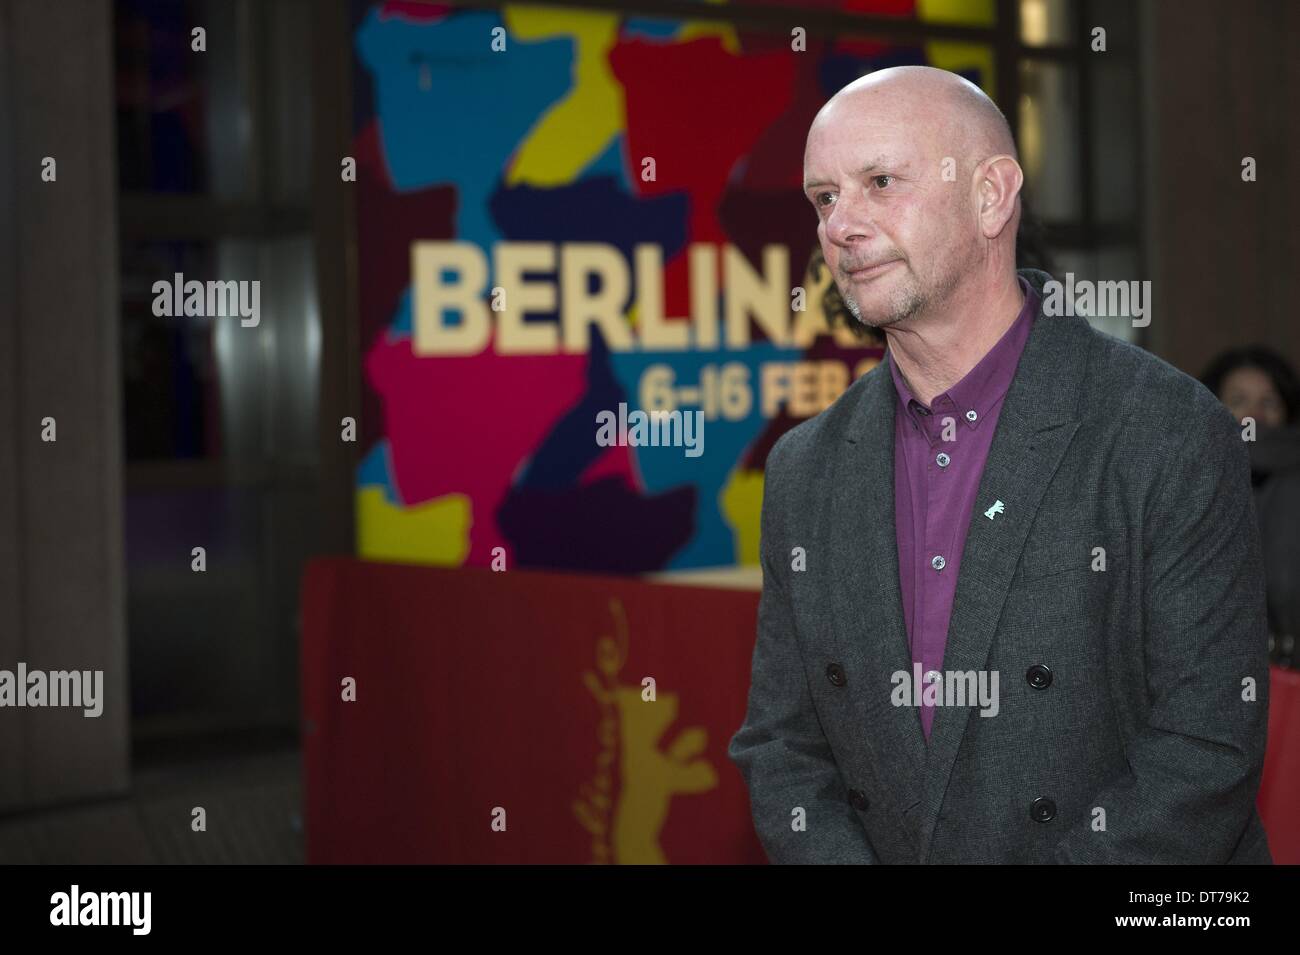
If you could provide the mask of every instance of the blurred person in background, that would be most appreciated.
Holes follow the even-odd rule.
[[[1263,546],[1271,657],[1277,664],[1293,667],[1300,664],[1296,644],[1300,631],[1300,381],[1291,365],[1278,353],[1262,345],[1251,345],[1219,354],[1200,377],[1240,422],[1253,418],[1256,428],[1254,440],[1247,442]]]

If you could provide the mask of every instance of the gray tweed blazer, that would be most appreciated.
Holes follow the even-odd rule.
[[[916,706],[898,703],[896,673],[912,674],[900,597],[893,496],[895,391],[886,361],[854,383],[831,407],[783,435],[768,456],[762,512],[763,585],[747,712],[727,751],[748,785],[754,826],[772,862],[783,863],[1272,863],[1255,803],[1266,743],[1268,678],[1263,570],[1245,446],[1232,415],[1198,382],[1141,349],[1096,331],[1081,317],[1047,317],[1039,313],[1002,408],[963,552],[942,670],[998,673],[998,708],[940,705],[927,743]],[[1026,269],[1020,273],[1040,290],[1050,275]],[[1005,509],[990,519],[983,512],[998,500]]]

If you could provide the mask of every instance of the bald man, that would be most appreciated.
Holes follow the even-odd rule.
[[[1005,118],[981,90],[954,74],[919,66],[873,72],[844,88],[816,115],[805,146],[805,193],[817,216],[820,245],[849,311],[887,339],[887,357],[824,412],[784,434],[768,456],[762,514],[763,586],[747,713],[728,750],[747,781],[755,829],[773,863],[1271,863],[1255,802],[1266,741],[1268,673],[1262,570],[1245,447],[1233,418],[1204,386],[1142,350],[1096,331],[1083,318],[1045,313],[1047,273],[1016,269],[1015,248],[1023,175]]]

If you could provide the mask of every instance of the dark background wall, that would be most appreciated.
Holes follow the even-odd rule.
[[[1244,0],[1227,4],[1210,0],[1159,0],[1139,5],[1143,12],[1144,133],[1147,141],[1145,183],[1146,253],[1158,312],[1149,330],[1148,348],[1182,369],[1196,375],[1214,354],[1233,345],[1257,341],[1270,344],[1300,367],[1300,183],[1300,122],[1296,119],[1300,93],[1300,4],[1278,0]],[[1240,180],[1243,156],[1256,158],[1258,181],[1249,184]]]
[[[13,670],[21,660],[33,669],[103,670],[105,702],[100,718],[84,718],[80,709],[0,709],[0,811],[125,790],[128,783],[128,719],[122,515],[122,428],[118,363],[116,197],[112,112],[111,9],[107,3],[66,4],[27,0],[0,1],[0,668]],[[55,419],[57,441],[41,441],[42,418]],[[56,181],[41,181],[43,157],[55,158]]]

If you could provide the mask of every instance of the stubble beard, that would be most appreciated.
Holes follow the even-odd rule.
[[[914,278],[893,291],[882,309],[865,314],[855,296],[851,277],[846,277],[844,283],[840,285],[840,295],[846,307],[855,319],[866,326],[879,329],[896,325],[906,320],[927,306],[929,298],[921,289]]]
[[[854,318],[865,325],[879,329],[896,326],[929,309],[936,304],[942,305],[959,285],[962,277],[960,269],[955,267],[942,274],[927,289],[911,269],[910,263],[904,260],[904,264],[910,275],[909,279],[891,293],[883,308],[870,314],[864,314],[860,304],[853,295],[852,280],[848,276],[840,287],[841,299]]]

